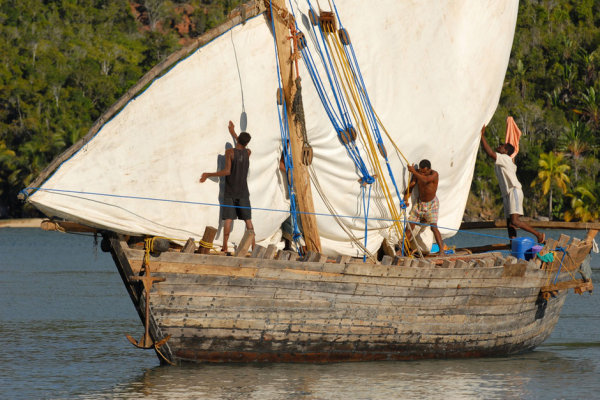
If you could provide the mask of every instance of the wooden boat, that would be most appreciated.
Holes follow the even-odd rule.
[[[54,161],[26,191],[32,204],[56,219],[42,224],[45,229],[94,232],[103,235],[102,248],[111,254],[146,331],[140,340],[128,336],[133,345],[155,350],[162,363],[201,362],[357,361],[507,355],[531,349],[546,339],[556,323],[568,289],[592,291],[591,279],[579,269],[591,250],[595,229],[583,241],[562,236],[558,242],[549,240],[539,254],[556,253],[552,262],[518,260],[499,252],[458,251],[450,256],[420,258],[395,256],[389,231],[400,226],[398,217],[407,211],[391,211],[400,200],[391,190],[383,197],[383,174],[374,174],[374,211],[355,205],[366,200],[367,181],[344,155],[354,139],[342,138],[331,128],[316,94],[303,90],[304,110],[294,104],[298,35],[294,33],[294,18],[280,1],[247,3],[225,23],[153,70],[97,122],[85,138]],[[464,0],[417,10],[423,23],[409,37],[442,35],[442,43],[423,50],[416,41],[416,66],[434,76],[441,68],[428,65],[429,54],[435,47],[462,67],[453,72],[469,77],[465,85],[479,88],[473,93],[457,90],[453,82],[434,91],[413,88],[407,111],[389,109],[381,115],[399,132],[389,138],[401,136],[401,125],[422,123],[415,111],[421,107],[419,101],[461,100],[454,117],[443,107],[419,115],[437,121],[418,135],[409,135],[406,145],[416,156],[434,140],[448,149],[431,155],[444,178],[437,195],[447,207],[439,217],[455,230],[460,225],[477,150],[456,123],[473,113],[467,130],[476,133],[497,104],[512,42],[512,27],[499,38],[496,30],[515,25],[517,1],[502,3]],[[254,232],[233,231],[236,253],[231,257],[218,252],[218,231],[210,227],[219,217],[207,200],[218,195],[218,185],[195,187],[197,163],[208,169],[210,148],[222,152],[222,142],[215,145],[211,125],[214,115],[203,117],[207,125],[200,150],[193,150],[188,125],[178,107],[196,106],[180,94],[198,90],[189,72],[202,63],[203,53],[220,61],[224,54],[235,57],[244,105],[244,90],[250,90],[255,100],[245,110],[256,107],[261,117],[253,154],[259,166],[251,171],[250,184],[261,188],[251,194],[258,216],[255,220],[257,246],[248,253]],[[282,151],[293,158],[295,181],[289,193],[296,192],[307,250],[302,255],[277,248],[279,227],[292,203],[281,195],[274,170]],[[397,45],[400,30],[390,20],[396,14],[385,10],[406,11],[408,21],[414,16],[403,2],[387,1],[379,16],[383,22],[365,18],[361,31],[377,37],[389,36]],[[263,109],[264,88],[260,84],[281,75],[280,110],[286,110],[290,137],[277,146],[277,115]],[[408,90],[412,80],[388,76],[396,61],[366,59],[366,64],[380,68],[382,73],[365,72],[366,80],[385,78],[373,92],[384,97],[389,88]],[[482,44],[472,34],[479,24],[487,24],[485,35],[493,37],[483,64],[453,59],[469,49],[476,53]],[[198,87],[224,86],[229,72],[212,60]],[[231,110],[230,98],[238,95],[237,88],[202,99],[203,105]],[[366,8],[380,8],[353,0],[339,0],[353,11],[347,20],[358,23]],[[372,159],[384,158],[390,170],[407,170],[400,160],[390,160],[380,138]],[[267,67],[261,49],[274,35],[278,69]],[[293,12],[309,26],[317,18],[314,9]],[[438,26],[452,28],[451,20],[472,21],[447,35]],[[332,9],[317,16],[332,26],[337,20]],[[307,162],[307,138],[311,139],[315,155],[314,166]],[[165,75],[132,101],[132,96],[165,71]],[[169,142],[165,145],[165,129],[155,114],[168,119]],[[459,12],[490,12],[487,18],[466,17]],[[358,42],[360,53],[381,45]],[[342,45],[349,45],[348,31],[339,31]],[[454,157],[469,146],[469,152],[455,165]],[[443,59],[444,71],[451,71],[453,63]],[[205,229],[199,248],[190,237],[198,238]],[[367,92],[367,84],[357,88],[358,96]],[[314,204],[311,189],[317,192],[321,201]],[[178,193],[182,198],[170,199],[164,193]],[[462,31],[475,45],[466,46]],[[425,86],[437,81],[426,74]],[[330,170],[340,167],[348,167],[343,174]],[[298,123],[301,113],[312,120]],[[235,47],[235,38],[242,38],[243,46]],[[454,133],[447,140],[438,131]],[[288,37],[296,37],[293,51]],[[366,141],[356,148],[366,150]],[[386,197],[390,210],[382,206]],[[387,255],[378,258],[379,248]],[[352,222],[341,221],[346,214]]]
[[[385,257],[380,264],[371,264],[355,259],[315,256],[307,260],[287,259],[291,253],[256,250],[248,258],[186,253],[172,249],[149,259],[148,270],[143,275],[144,249],[115,236],[104,238],[142,321],[146,318],[144,294],[139,284],[140,275],[163,279],[149,291],[149,343],[158,343],[168,338],[157,350],[162,362],[313,362],[383,360],[510,355],[533,349],[549,336],[557,322],[569,288],[580,292],[594,289],[590,280],[571,279],[591,249],[591,235],[585,242],[562,236],[559,245],[565,246],[568,256],[562,265],[558,256],[553,263],[526,262],[498,252],[419,259]],[[549,240],[542,253],[557,247],[557,243]]]

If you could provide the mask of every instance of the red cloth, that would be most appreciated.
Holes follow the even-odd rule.
[[[509,143],[514,146],[515,151],[511,156],[511,158],[515,158],[519,150],[519,141],[522,134],[520,130],[512,117],[508,115],[506,122],[506,134],[505,143]]]

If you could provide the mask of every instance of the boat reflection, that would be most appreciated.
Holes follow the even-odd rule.
[[[547,378],[549,374],[559,377],[561,373],[580,374],[593,373],[595,366],[581,360],[574,360],[551,351],[536,351],[513,357],[458,360],[434,360],[407,362],[387,362],[320,364],[293,364],[199,365],[166,368],[158,367],[146,370],[139,378],[129,383],[115,387],[111,392],[95,393],[92,397],[123,398],[169,399],[282,399],[291,398],[314,399],[371,399],[426,398],[430,399],[519,398],[537,397],[544,392],[555,395],[566,389],[558,378],[549,388]]]

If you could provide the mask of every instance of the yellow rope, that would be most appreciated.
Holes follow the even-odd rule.
[[[359,91],[355,83],[349,62],[345,56],[340,38],[334,33],[325,35],[328,47],[332,48],[334,66],[338,75],[342,77],[341,83],[342,88],[347,99],[353,101],[348,101],[350,110],[356,121],[360,139],[367,152],[368,158],[372,168],[375,170],[376,179],[380,182],[387,205],[394,223],[397,235],[402,240],[406,239],[402,232],[401,219],[401,215],[393,200],[392,194],[384,175],[379,158],[377,145],[374,142],[371,135],[367,133],[369,129],[365,110],[361,101]]]
[[[199,246],[205,248],[212,249],[213,247],[213,243],[205,242],[201,240],[199,242]]]

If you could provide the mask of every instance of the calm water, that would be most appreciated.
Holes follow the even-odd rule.
[[[0,353],[0,398],[15,399],[55,398],[190,399],[389,399],[405,398],[452,399],[513,399],[596,398],[600,397],[600,295],[569,295],[558,324],[551,338],[535,351],[511,358],[336,364],[206,365],[191,367],[160,367],[153,352],[135,349],[123,335],[130,334],[139,339],[144,330],[110,257],[94,247],[93,238],[31,229],[0,229],[0,334],[5,342]],[[462,235],[461,243],[473,244],[498,241],[484,236]],[[594,282],[600,281],[600,256],[593,260]],[[503,230],[478,232],[502,236]],[[546,236],[557,238],[560,233],[548,231]],[[583,238],[583,232],[570,233]]]

